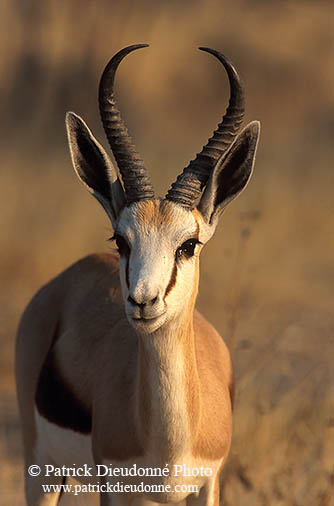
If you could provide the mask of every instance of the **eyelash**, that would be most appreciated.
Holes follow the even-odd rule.
[[[175,256],[177,260],[183,257],[187,258],[191,258],[195,252],[195,248],[197,244],[203,244],[196,238],[191,238],[183,243],[176,251]],[[108,240],[115,241],[120,256],[130,256],[130,247],[125,239],[119,234],[115,234]]]
[[[109,239],[111,241],[115,241],[120,256],[129,256],[130,254],[130,247],[125,238],[121,236],[122,235],[116,233],[116,234]]]
[[[197,238],[193,238],[184,242],[176,251],[176,259],[179,259],[183,257],[187,258],[191,258],[194,254],[195,252],[195,248],[197,244],[201,244],[199,240]]]

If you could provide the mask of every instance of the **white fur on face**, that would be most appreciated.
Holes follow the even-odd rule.
[[[197,257],[201,248],[200,243],[196,246],[194,256],[189,258],[183,257],[176,259],[176,251],[185,241],[195,238],[202,242],[200,236],[200,219],[192,212],[184,209],[180,206],[170,202],[156,200],[135,203],[123,210],[118,224],[116,233],[121,235],[127,242],[130,248],[130,258],[121,257],[121,278],[126,310],[129,321],[138,331],[153,332],[185,309],[197,286],[195,286]],[[129,295],[132,300],[137,301],[137,306],[129,301]]]

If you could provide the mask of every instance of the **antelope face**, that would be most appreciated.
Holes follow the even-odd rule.
[[[99,89],[99,99],[101,118],[112,150],[121,174],[121,178],[104,149],[97,141],[81,118],[73,113],[68,113],[66,120],[69,143],[73,165],[80,179],[102,205],[110,218],[115,232],[115,238],[120,254],[121,279],[126,311],[130,324],[139,331],[153,332],[185,310],[196,296],[198,283],[198,257],[201,247],[213,234],[219,217],[225,208],[245,187],[252,173],[259,134],[259,122],[252,122],[238,134],[244,114],[244,88],[235,67],[219,52],[206,48],[199,48],[217,57],[227,72],[231,89],[229,106],[225,115],[207,144],[176,180],[163,200],[155,199],[153,188],[146,170],[121,119],[114,97],[113,89],[115,74],[119,64],[126,55],[145,45],[137,45],[124,48],[112,58],[103,72]]]
[[[167,200],[144,200],[126,207],[121,213],[114,237],[120,254],[121,280],[127,317],[131,325],[139,331],[152,332],[167,322],[173,319],[186,310],[187,306],[197,293],[198,275],[198,257],[204,240],[200,236],[201,216],[195,211],[189,211],[174,203]]]

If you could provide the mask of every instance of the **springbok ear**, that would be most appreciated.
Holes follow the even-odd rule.
[[[225,208],[234,198],[240,194],[247,184],[251,176],[254,164],[260,129],[260,123],[257,121],[253,121],[239,134],[228,150],[218,161],[210,177],[209,181],[198,205],[198,209],[201,213],[205,221],[210,225],[215,225],[219,217]]]
[[[116,170],[107,154],[103,148],[94,137],[89,128],[81,118],[72,112],[66,113],[66,124],[68,139],[72,162],[74,168],[79,178],[84,184],[90,193],[93,194],[103,207],[114,225],[121,210],[125,205],[125,195]]]

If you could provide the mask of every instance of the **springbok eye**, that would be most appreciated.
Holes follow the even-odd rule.
[[[176,258],[180,258],[183,256],[187,258],[191,258],[194,254],[195,248],[198,243],[199,243],[198,239],[194,238],[186,241],[176,250]]]
[[[118,251],[121,256],[129,256],[130,252],[130,247],[128,243],[121,235],[117,234],[116,233],[114,237],[118,250]]]

